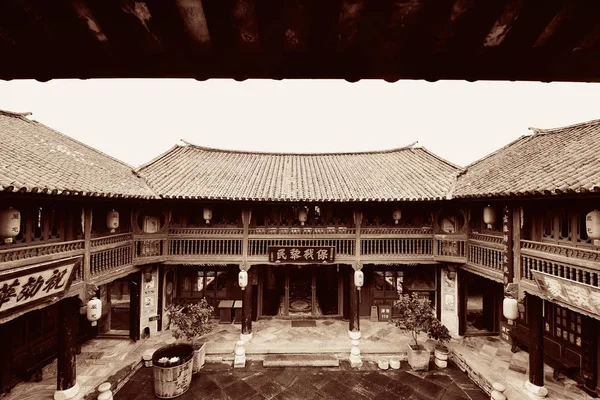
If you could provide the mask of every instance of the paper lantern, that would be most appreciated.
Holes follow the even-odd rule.
[[[97,322],[100,318],[102,314],[102,303],[100,299],[93,297],[87,304],[86,310],[87,320],[92,322],[91,326],[96,326]]]
[[[301,225],[304,225],[307,220],[307,210],[305,207],[301,207],[298,214],[298,220],[300,221]]]
[[[483,215],[484,223],[487,224],[488,229],[491,229],[493,225],[496,221],[496,211],[493,207],[489,206],[486,206],[483,211]]]
[[[600,210],[593,210],[586,215],[586,231],[589,238],[595,240],[600,239]]]
[[[209,207],[204,207],[203,212],[203,219],[205,220],[206,224],[209,224],[211,219],[212,219],[212,209]]]
[[[504,298],[503,303],[503,314],[506,319],[511,320],[515,320],[517,319],[519,315],[518,310],[518,303],[516,299],[508,298]]]
[[[238,282],[241,289],[244,290],[245,288],[248,284],[248,275],[247,271],[240,271],[238,277]]]
[[[360,270],[354,272],[354,283],[359,291],[364,284],[364,273]]]
[[[20,232],[21,215],[19,211],[10,207],[1,211],[0,212],[0,237],[4,238],[4,242],[8,244],[13,242],[13,238],[17,236]]]
[[[394,209],[392,213],[392,216],[394,220],[395,224],[398,224],[401,218],[402,213],[400,208],[396,208],[398,209]]]
[[[107,217],[106,221],[107,227],[111,231],[109,232],[114,233],[117,228],[118,230],[119,224],[119,212],[113,209],[107,213]]]

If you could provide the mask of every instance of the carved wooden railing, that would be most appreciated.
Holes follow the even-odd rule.
[[[464,235],[453,235],[449,234],[447,235],[434,235],[434,241],[433,254],[435,260],[451,262],[464,263],[467,261],[467,237]]]
[[[197,256],[206,255],[229,256],[242,255],[242,239],[230,239],[226,238],[210,239],[177,239],[169,238],[168,256]]]
[[[78,255],[83,255],[85,244],[84,240],[73,240],[75,241],[59,242],[42,244],[23,247],[17,247],[8,249],[0,250],[0,269],[9,269],[28,265],[41,262],[59,260],[57,259],[72,257]]]
[[[146,234],[144,235],[134,235],[134,264],[140,264],[165,261],[167,253],[167,234]]]
[[[91,278],[92,277],[109,273],[113,271],[132,264],[133,260],[133,236],[131,232],[94,239],[91,240],[90,269]]]
[[[169,238],[196,238],[204,236],[204,237],[225,236],[243,236],[243,228],[231,228],[209,227],[204,228],[171,228],[169,231]]]
[[[538,271],[577,282],[599,287],[600,263],[600,251],[593,250],[525,240],[521,240],[521,279],[533,280],[533,276],[532,271]]]
[[[386,257],[390,256],[397,257],[426,257],[431,259],[433,255],[433,240],[431,235],[426,236],[420,235],[416,237],[388,238],[361,238],[361,256],[366,258],[377,257]]]
[[[502,241],[502,237],[479,234],[470,234],[468,240],[468,255],[467,260],[468,264],[477,266],[492,270],[502,274],[502,254],[504,247]]]

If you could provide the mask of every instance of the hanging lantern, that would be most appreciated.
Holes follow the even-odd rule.
[[[593,210],[586,215],[586,231],[589,238],[595,240],[600,239],[600,210]]]
[[[488,229],[492,229],[493,224],[496,222],[496,210],[492,207],[488,205],[488,206],[485,207],[483,211],[483,215],[484,223],[486,223]]]
[[[240,271],[238,275],[238,282],[241,289],[244,290],[245,288],[248,284],[248,275],[247,271]]]
[[[117,228],[118,230],[119,224],[119,212],[113,209],[107,213],[107,217],[106,221],[107,227],[111,231],[109,232],[114,233]]]
[[[100,318],[102,313],[102,303],[100,299],[93,297],[87,304],[86,310],[87,320],[92,322],[91,326],[96,326],[97,322]]]
[[[4,238],[4,243],[12,243],[14,238],[20,233],[20,229],[21,215],[19,211],[10,207],[1,211],[0,212],[0,237]]]
[[[503,313],[504,317],[508,320],[515,320],[517,319],[519,314],[518,311],[518,303],[516,299],[514,299],[506,297],[503,301]]]
[[[301,207],[298,214],[298,220],[300,221],[301,225],[304,225],[307,220],[307,211],[306,207]]]
[[[364,273],[360,270],[354,272],[354,283],[359,291],[364,284]]]
[[[393,209],[392,216],[394,220],[395,224],[398,224],[400,220],[402,215],[401,210],[400,208]]]
[[[209,224],[211,219],[212,219],[212,209],[209,207],[204,207],[203,212],[203,219],[205,220],[206,224]]]

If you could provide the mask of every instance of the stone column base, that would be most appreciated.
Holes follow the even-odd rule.
[[[349,338],[352,340],[357,340],[361,338],[361,331],[350,331],[349,329],[348,334]]]
[[[543,386],[539,386],[532,384],[529,380],[525,382],[525,388],[527,391],[540,398],[543,398],[547,396],[548,392],[547,388]]]
[[[252,332],[248,334],[245,334],[241,333],[240,336],[240,340],[245,341],[243,342],[248,342],[253,339],[253,334]]]
[[[66,400],[74,398],[78,393],[80,389],[80,385],[76,382],[74,386],[68,389],[60,391],[58,390],[57,389],[54,393],[54,400]]]

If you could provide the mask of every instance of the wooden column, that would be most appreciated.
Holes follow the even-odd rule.
[[[70,297],[62,300],[58,303],[58,316],[57,361],[57,391],[63,391],[72,388],[76,383],[76,352],[77,346],[76,342],[79,313],[78,299],[74,297]]]
[[[539,387],[544,386],[544,357],[543,338],[544,328],[543,305],[542,299],[528,294],[526,303],[528,318],[530,326],[529,355],[529,382]]]
[[[12,377],[11,368],[12,349],[10,345],[5,345],[0,347],[0,392],[4,392],[10,388],[11,380]],[[0,336],[10,343],[12,342],[12,336],[10,330],[11,322],[6,322],[0,325]]]
[[[349,278],[350,282],[349,283],[349,332],[360,332],[360,322],[359,318],[360,308],[360,302],[359,291],[358,291],[354,281],[354,272],[362,269],[361,258],[361,227],[363,216],[362,212],[359,210],[355,210],[354,213],[355,235],[355,262],[352,266],[353,268],[349,271],[351,275]]]
[[[242,306],[242,335],[252,335],[252,285],[250,277],[248,284],[242,292],[243,297]]]
[[[359,308],[359,294],[354,282],[354,269],[350,269],[350,274],[351,272],[349,290],[350,290],[349,297],[350,306],[349,325],[349,332],[360,332]]]
[[[85,282],[90,282],[91,278],[91,240],[92,218],[92,211],[91,207],[84,207],[84,241],[85,239],[84,247],[85,251],[83,261],[83,272],[82,277]]]

